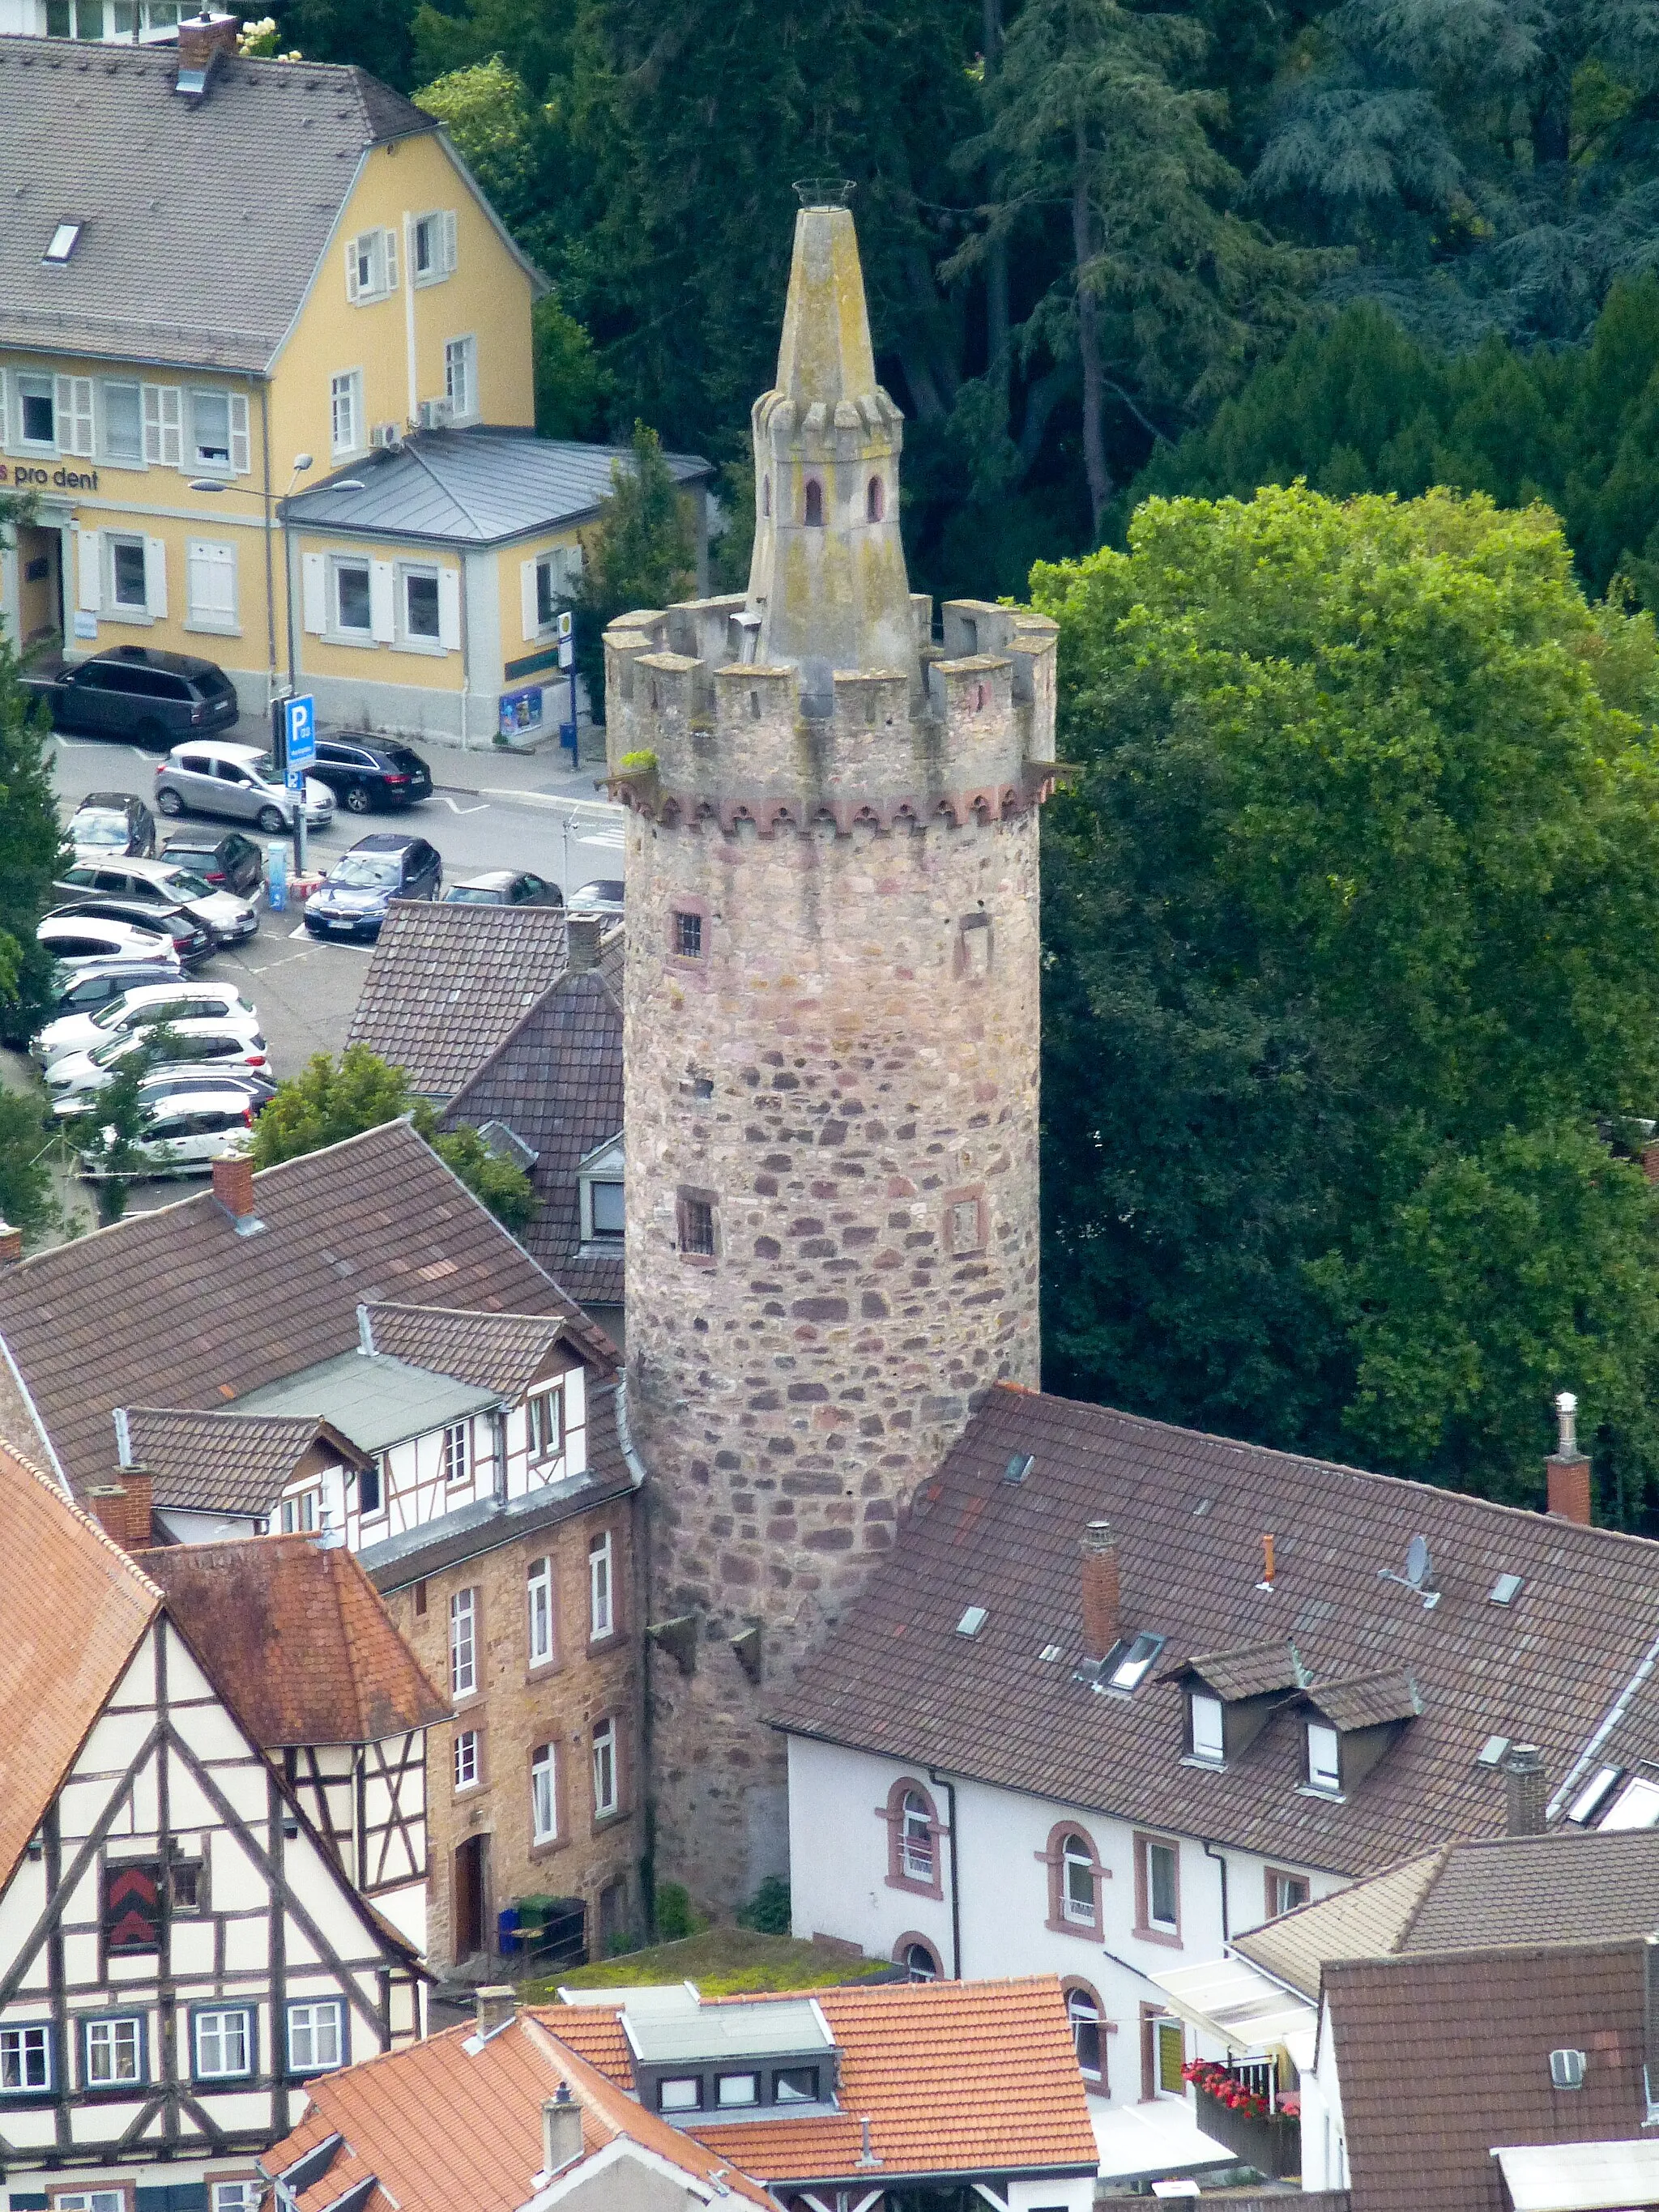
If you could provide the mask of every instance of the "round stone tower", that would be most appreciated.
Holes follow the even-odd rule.
[[[1053,783],[1054,626],[1024,610],[949,602],[936,643],[929,599],[909,593],[898,524],[902,414],[877,383],[853,218],[842,205],[810,204],[799,215],[776,384],[753,408],[757,524],[748,593],[625,616],[605,635],[611,787],[628,809],[625,1054],[629,1408],[634,1441],[648,1468],[652,1742],[658,1873],[727,1905],[787,1865],[784,1751],[763,1715],[866,1579],[988,1384],[1038,1382],[1038,805]]]

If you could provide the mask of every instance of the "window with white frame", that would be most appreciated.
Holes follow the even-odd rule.
[[[477,411],[477,400],[475,337],[468,336],[447,342],[445,348],[445,392],[452,418],[458,422],[470,419]]]
[[[441,1449],[442,1475],[446,1484],[456,1484],[467,1480],[470,1471],[469,1446],[469,1423],[463,1421],[448,1425],[442,1432]]]
[[[119,2189],[54,2192],[52,2202],[55,2212],[125,2212],[126,2194]]]
[[[1097,1913],[1095,1864],[1092,1852],[1082,1836],[1075,1832],[1066,1835],[1061,1849],[1061,1903],[1064,1917],[1073,1923],[1093,1925]]]
[[[235,546],[232,542],[191,539],[186,542],[187,619],[191,628],[234,634],[238,628],[236,556]]]
[[[404,641],[417,645],[438,645],[441,635],[439,573],[436,568],[406,566],[402,568],[402,618]]]
[[[1306,1728],[1309,1787],[1316,1790],[1332,1795],[1340,1794],[1341,1788],[1340,1749],[1339,1733],[1328,1725],[1310,1721]]]
[[[15,2092],[52,2087],[51,2032],[46,2025],[0,2027],[0,2091]]]
[[[593,1238],[622,1238],[625,1232],[625,1187],[623,1181],[595,1178],[589,1182],[592,1227]]]
[[[1137,1838],[1139,1905],[1143,1917],[1140,1932],[1178,1936],[1180,1925],[1177,1847],[1172,1843],[1143,1837]]]
[[[368,637],[373,634],[373,605],[369,562],[337,556],[331,561],[333,615],[336,629],[341,633]]]
[[[363,417],[362,372],[356,369],[333,375],[331,380],[331,435],[332,453],[338,459],[357,451],[362,442]]]
[[[283,1534],[313,1532],[318,1528],[320,1516],[320,1491],[315,1487],[282,1499],[281,1524]]]
[[[359,1509],[363,1518],[374,1518],[384,1510],[387,1501],[388,1455],[385,1451],[374,1453],[368,1463],[359,1473]]]
[[[111,608],[118,614],[149,615],[150,605],[145,538],[111,533],[106,539],[110,572],[109,580]]]
[[[534,1561],[528,1571],[526,1586],[528,1665],[532,1668],[550,1663],[555,1655],[553,1572],[551,1558],[544,1557]]]
[[[612,1534],[608,1531],[591,1540],[588,1553],[590,1596],[590,1640],[596,1640],[611,1633],[614,1627],[612,1573]]]
[[[927,1802],[918,1791],[908,1791],[902,1802],[899,1844],[900,1869],[907,1880],[932,1883],[935,1875],[933,1824]]]
[[[354,304],[365,304],[388,296],[397,288],[397,251],[395,234],[386,229],[373,229],[361,234],[348,241],[346,248],[346,277],[348,299]]]
[[[1308,1903],[1310,1896],[1310,1883],[1306,1876],[1270,1867],[1265,1869],[1266,1905],[1268,1918],[1276,1918]]]
[[[189,392],[191,467],[209,474],[246,473],[249,466],[248,411],[246,394],[213,388],[198,388]]]
[[[210,2185],[211,2212],[256,2212],[259,2185],[252,2178],[214,2181]]]
[[[477,1786],[480,1778],[480,1737],[477,1729],[465,1729],[456,1733],[453,1747],[453,1773],[455,1791],[460,1792]]]
[[[15,378],[17,401],[16,441],[24,447],[57,451],[57,438],[53,377],[21,373]]]
[[[1067,1991],[1066,2006],[1079,2068],[1086,2081],[1099,2082],[1103,2079],[1103,2044],[1099,2001],[1091,1990],[1073,1988]]]
[[[450,1599],[450,1668],[453,1694],[457,1697],[472,1694],[477,1691],[477,1589],[469,1588],[455,1592]]]
[[[289,2002],[287,2009],[288,2063],[291,2073],[311,2073],[337,2068],[342,2063],[342,2002],[333,1999]]]
[[[414,281],[417,287],[439,283],[454,272],[457,264],[456,214],[453,211],[436,211],[418,216],[413,223],[411,246]]]
[[[556,1747],[550,1742],[537,1748],[532,1754],[531,1771],[532,1844],[542,1844],[556,1840],[558,1832],[556,1795]]]
[[[592,1753],[594,1818],[599,1819],[617,1812],[619,1802],[616,1726],[613,1720],[606,1719],[593,1728],[592,1741]]]
[[[141,386],[136,382],[113,381],[102,384],[100,395],[100,410],[102,457],[110,463],[130,466],[142,466],[144,457],[143,426]]]
[[[200,2081],[247,2075],[252,2069],[252,2014],[246,2008],[199,2009],[194,2015],[194,2076]]]
[[[1220,1699],[1210,1694],[1194,1690],[1189,1696],[1192,1756],[1216,1765],[1223,1763],[1224,1753],[1224,1708]]]
[[[526,1402],[526,1426],[528,1451],[532,1460],[543,1460],[557,1455],[563,1446],[562,1389],[556,1387],[533,1394]]]
[[[143,2022],[137,2015],[89,2020],[84,2023],[83,2077],[87,2087],[140,2082],[143,2077]]]

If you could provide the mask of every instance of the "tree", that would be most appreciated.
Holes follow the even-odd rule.
[[[1659,1099],[1659,649],[1650,617],[1585,603],[1553,517],[1438,493],[1407,503],[1370,495],[1340,506],[1299,486],[1241,501],[1149,501],[1131,526],[1128,550],[1033,573],[1034,599],[1061,623],[1061,751],[1080,771],[1045,819],[1045,1335],[1050,1383],[1158,1414],[1327,1453],[1364,1448],[1390,1469],[1510,1496],[1536,1484],[1524,1441],[1546,1448],[1549,1393],[1582,1380],[1603,1473],[1617,1468],[1632,1515],[1659,1474],[1659,1451],[1639,1411],[1652,1387],[1655,1197],[1613,1151]]]
[[[362,1044],[349,1044],[336,1061],[325,1053],[314,1055],[301,1073],[280,1085],[255,1124],[252,1158],[257,1170],[308,1153],[407,1115],[418,1134],[509,1230],[523,1228],[534,1218],[536,1201],[528,1178],[519,1166],[492,1153],[474,1128],[442,1132],[430,1103],[412,1094],[404,1070],[388,1064]]]
[[[52,786],[50,717],[22,687],[20,659],[10,644],[0,635],[0,1030],[10,1042],[21,1041],[38,1025],[48,1003],[52,962],[36,940],[35,929],[46,908],[64,848]],[[0,550],[11,545],[13,528],[32,520],[32,501],[0,493]]]
[[[633,608],[663,607],[690,596],[696,587],[695,550],[686,504],[665,460],[657,433],[642,422],[635,423],[629,459],[611,464],[612,490],[583,541],[584,557],[577,629],[577,660],[596,719],[604,720],[603,630],[617,616]]]

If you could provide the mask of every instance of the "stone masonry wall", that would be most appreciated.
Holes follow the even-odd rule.
[[[727,1905],[787,1864],[783,1746],[760,1722],[768,1697],[810,1653],[890,1545],[912,1497],[963,1429],[974,1394],[1004,1376],[1035,1387],[1038,1378],[1038,918],[1036,811],[952,826],[796,830],[629,817],[626,1051],[630,1421],[648,1469],[651,1620],[698,1624],[650,1655],[658,1873]],[[710,1260],[679,1249],[687,1199],[714,1205],[717,1249]],[[676,909],[701,918],[700,957],[677,952]],[[696,1658],[684,1674],[669,1648]]]

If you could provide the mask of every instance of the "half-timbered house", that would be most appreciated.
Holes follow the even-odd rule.
[[[422,2027],[422,1986],[416,1949],[364,1900],[164,1590],[46,1476],[0,1449],[0,1706],[8,1720],[0,1744],[0,2160],[12,2212],[238,2212],[257,2195],[256,2155],[294,2125],[318,2076],[416,2039]]]

